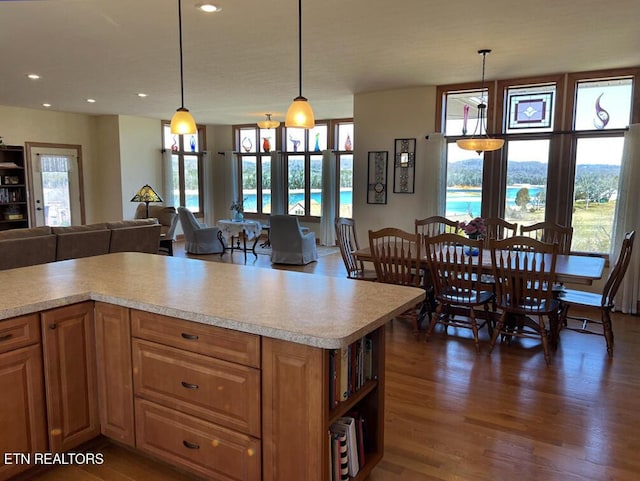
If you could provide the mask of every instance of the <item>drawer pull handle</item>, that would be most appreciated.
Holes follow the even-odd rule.
[[[181,383],[184,388],[191,389],[197,389],[200,387],[196,384],[189,383],[182,381]]]
[[[185,333],[181,333],[181,335],[184,339],[191,340],[198,340],[198,336],[196,335]]]
[[[56,323],[52,323],[48,325],[49,329],[54,330],[57,328],[57,324]]]
[[[8,340],[13,337],[13,334],[11,333],[7,333],[9,334],[1,335],[0,336],[0,342]]]
[[[183,444],[186,448],[196,450],[196,449],[200,449],[200,447],[198,444],[189,442],[190,441],[183,440]]]

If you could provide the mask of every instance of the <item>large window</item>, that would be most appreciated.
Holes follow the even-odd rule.
[[[167,121],[162,127],[163,143],[164,149],[172,151],[172,167],[174,191],[174,207],[185,206],[196,214],[203,214],[202,182],[202,159],[205,148],[205,132],[203,127],[198,127],[198,133],[194,135],[178,135],[170,133],[170,126]]]
[[[323,201],[322,180],[322,152],[327,149],[334,150],[337,173],[336,178],[336,215],[351,216],[352,211],[353,157],[353,124],[351,119],[330,121],[318,121],[313,129],[286,128],[282,126],[275,129],[260,129],[254,125],[234,127],[235,142],[241,176],[241,192],[244,199],[245,213],[266,214],[271,213],[271,174],[272,154],[275,150],[282,156],[287,204],[286,209],[289,214],[314,218],[320,217]]]
[[[478,86],[471,84],[438,87],[439,117],[438,124],[448,141],[447,162],[446,216],[458,220],[467,220],[475,216],[499,216],[523,226],[545,220],[574,227],[572,251],[605,254],[610,252],[625,130],[633,120],[638,123],[640,112],[634,112],[632,106],[639,105],[640,94],[633,88],[638,69],[563,75],[543,78],[489,82],[485,94],[490,99],[487,123],[489,133],[506,139],[504,147],[498,151],[479,154],[459,149],[454,142],[462,136],[472,134],[475,123],[473,112],[479,96]]]

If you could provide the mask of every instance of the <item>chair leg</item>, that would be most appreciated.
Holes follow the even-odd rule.
[[[495,346],[498,337],[503,327],[505,319],[507,314],[505,310],[502,314],[498,320],[494,329],[489,348],[489,352],[490,354],[493,350]]]
[[[614,337],[612,327],[610,315],[609,311],[606,309],[602,309],[601,317],[603,326],[605,341],[606,339],[607,352],[609,357],[613,356]]]
[[[473,307],[470,307],[469,320],[470,318],[471,328],[473,333],[476,352],[479,353],[480,351],[479,337],[478,332],[478,328],[475,313]]]
[[[540,330],[541,339],[543,348],[544,356],[547,366],[551,364],[549,349],[549,341],[543,319],[539,315],[538,323]]]
[[[428,341],[441,314],[443,309],[443,304],[439,303],[433,313],[429,327],[425,335],[425,341]]]

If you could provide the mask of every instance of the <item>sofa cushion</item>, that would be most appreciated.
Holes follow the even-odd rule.
[[[81,232],[96,231],[103,231],[108,229],[108,228],[106,223],[99,223],[95,224],[67,226],[52,227],[52,232],[55,234],[64,234]]]
[[[33,237],[40,236],[44,236],[51,235],[52,231],[51,227],[47,226],[41,226],[43,227],[25,228],[6,230],[0,231],[0,240],[9,239],[20,239]]]
[[[86,257],[105,254],[109,253],[111,230],[105,228],[101,230],[83,230],[66,232],[57,234],[57,238],[56,261]]]
[[[107,224],[108,229],[119,229],[132,227],[149,225],[158,224],[157,219],[153,218],[148,218],[150,219],[145,219],[125,220],[109,222]]]
[[[56,260],[56,236],[52,234],[47,235],[38,234],[28,237],[9,239],[3,239],[1,243],[0,270],[9,269],[52,262]]]
[[[143,252],[157,254],[159,246],[161,226],[155,222],[150,225],[135,225],[127,227],[113,228],[111,231],[111,236],[109,252]]]

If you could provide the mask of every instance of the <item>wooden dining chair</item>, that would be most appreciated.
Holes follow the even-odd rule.
[[[459,223],[442,216],[432,216],[422,219],[415,219],[415,233],[427,237],[447,233],[455,233],[459,232]]]
[[[556,276],[556,264],[558,252],[558,244],[549,244],[524,236],[516,236],[502,240],[489,240],[493,274],[495,281],[497,304],[502,313],[496,324],[490,344],[490,352],[494,349],[497,340],[500,335],[503,340],[511,341],[513,337],[526,338],[536,338],[541,340],[546,364],[550,365],[550,344],[555,348],[560,304],[554,295],[553,286]]]
[[[491,321],[488,315],[490,305],[494,297],[493,292],[481,289],[483,285],[478,282],[478,266],[482,266],[483,244],[482,240],[474,240],[454,234],[443,234],[425,238],[426,253],[437,302],[437,306],[431,317],[431,321],[426,336],[428,340],[432,333],[436,324],[442,324],[445,328],[445,334],[449,326],[472,329],[476,352],[480,351],[479,338],[478,333],[479,329],[487,325],[491,334]],[[475,309],[482,305],[486,315],[483,323],[478,325]]]
[[[509,222],[502,218],[497,217],[484,218],[484,220],[486,231],[485,239],[503,239],[515,236],[518,234],[518,224]]]
[[[374,269],[365,269],[364,263],[356,259],[353,253],[359,249],[359,245],[356,232],[354,218],[339,217],[335,219],[335,227],[336,241],[340,249],[341,254],[347,273],[347,278],[354,279],[375,281],[377,277]]]
[[[559,245],[559,254],[570,254],[573,231],[572,226],[564,226],[551,222],[544,221],[527,226],[520,226],[520,235],[528,236],[545,243],[554,243]]]
[[[407,232],[397,228],[384,228],[376,231],[368,230],[370,249],[376,272],[378,282],[415,287],[421,287],[422,283],[420,266],[421,252],[421,235]],[[419,332],[419,316],[423,302],[405,312],[400,317],[409,318],[415,335]]]
[[[610,358],[613,354],[614,338],[610,314],[614,306],[614,299],[627,270],[631,257],[635,235],[635,230],[625,234],[615,266],[611,270],[601,294],[565,288],[559,293],[559,298],[564,307],[562,311],[562,317],[560,327],[586,334],[594,334],[604,336],[606,341],[607,352]],[[597,308],[600,312],[600,320],[584,317],[569,316],[568,311],[571,306],[579,306]],[[601,326],[596,331],[592,326],[594,325]]]

